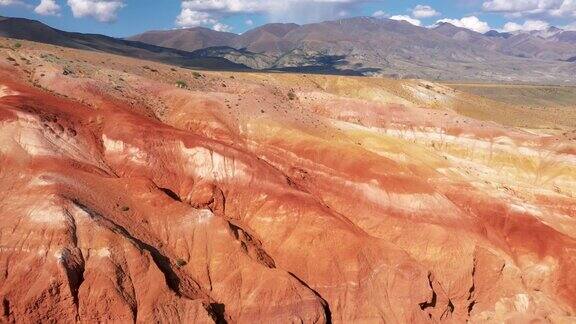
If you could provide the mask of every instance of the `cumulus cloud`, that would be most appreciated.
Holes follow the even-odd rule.
[[[48,15],[55,16],[59,15],[61,7],[57,4],[55,0],[41,0],[39,4],[34,8],[34,12],[35,12],[40,15]]]
[[[123,0],[68,0],[67,2],[72,11],[74,17],[78,18],[89,17],[93,18],[101,22],[112,22],[116,20],[118,11],[125,6]]]
[[[510,16],[517,17],[529,15],[539,15],[562,16],[576,16],[576,0],[489,0],[483,2],[483,10],[491,12],[500,12],[505,13]]]
[[[504,25],[503,30],[505,32],[515,32],[536,31],[545,30],[549,28],[550,24],[544,21],[540,20],[526,20],[523,24],[519,24],[514,22],[509,22]]]
[[[20,0],[0,0],[0,6],[20,5],[24,5],[25,3]]]
[[[254,14],[253,13],[261,14],[267,17],[269,21],[280,22],[295,22],[300,23],[313,22],[347,16],[353,6],[364,2],[367,0],[182,0],[181,5],[181,11],[176,20],[176,25],[183,27],[182,21],[186,21],[186,26],[195,26],[206,25],[213,26],[223,18],[232,15],[242,13]],[[182,17],[198,17],[199,19],[195,21],[191,19],[182,19]]]
[[[177,17],[175,22],[177,26],[184,28],[198,27],[202,26],[206,26],[210,27],[214,30],[224,32],[230,32],[232,29],[232,27],[223,23],[222,23],[215,19],[211,13],[207,12],[193,10],[187,7],[183,7],[181,13]],[[254,23],[250,20],[247,20],[245,24],[250,25],[249,22]]]
[[[390,19],[400,21],[405,21],[416,26],[421,26],[421,21],[419,20],[406,15],[393,15],[395,16],[391,16]]]
[[[483,9],[487,11],[498,12],[523,12],[535,10],[541,10],[546,9],[550,6],[549,1],[543,0],[544,1],[536,0],[491,0],[483,2]]]
[[[388,16],[387,13],[382,10],[377,10],[379,11],[375,11],[372,15],[373,17],[380,18],[386,17]]]
[[[246,25],[248,26],[252,26],[254,25],[254,21],[250,19],[247,19],[245,22]]]
[[[469,16],[468,17],[464,17],[460,19],[442,19],[437,21],[437,24],[442,23],[449,23],[455,26],[468,29],[480,33],[486,33],[491,29],[488,23],[480,20],[477,16]]]
[[[208,13],[197,11],[192,10],[185,7],[177,17],[175,22],[177,26],[185,28],[202,26],[203,25],[213,25],[218,22],[214,19],[210,17],[212,16]]]
[[[440,15],[440,13],[430,6],[428,5],[418,5],[412,9],[412,15],[416,18],[428,18]]]
[[[231,26],[221,23],[218,22],[213,25],[213,29],[216,31],[225,32],[229,32],[232,30]]]

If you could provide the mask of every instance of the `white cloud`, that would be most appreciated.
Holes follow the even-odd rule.
[[[22,1],[18,0],[0,0],[0,6],[20,5],[23,5],[24,3]]]
[[[487,11],[500,12],[521,12],[542,9],[549,6],[548,1],[532,0],[490,0],[483,3],[483,9]]]
[[[222,23],[217,22],[219,23],[215,23],[212,28],[216,31],[225,32],[229,32],[233,29],[230,26]]]
[[[573,22],[573,23],[563,26],[562,29],[572,31],[576,31],[576,22]]]
[[[576,16],[576,0],[489,0],[484,2],[482,7],[484,11],[495,12],[501,12],[513,17],[517,17],[529,15],[539,15],[562,16]]]
[[[67,2],[71,9],[74,17],[78,18],[89,17],[93,18],[101,22],[112,22],[116,20],[118,11],[125,6],[123,0],[68,0]]]
[[[440,15],[440,13],[430,6],[428,5],[418,5],[412,9],[412,15],[416,18],[428,18]]]
[[[274,3],[278,1],[269,1],[249,0],[245,0],[241,1],[237,0],[182,0],[182,8],[196,11],[213,12],[227,12],[232,13],[264,11],[270,3]]]
[[[61,13],[60,12],[61,7],[57,4],[55,0],[41,0],[39,4],[34,8],[34,12],[35,12],[40,15],[48,15],[57,16]]]
[[[246,25],[248,26],[252,26],[254,25],[254,21],[250,19],[247,19],[245,22]]]
[[[203,26],[210,26],[214,30],[224,32],[230,32],[232,29],[232,27],[228,25],[219,22],[215,19],[211,18],[210,14],[203,12],[195,11],[188,9],[184,9],[176,19],[176,25],[183,28],[187,28]]]
[[[372,15],[374,17],[381,18],[389,16],[387,14],[387,13],[381,10],[377,10],[379,11],[375,11]]]
[[[353,7],[365,2],[367,0],[182,0],[180,16],[191,16],[189,12],[194,12],[202,18],[193,24],[198,25],[207,25],[203,20],[208,19],[218,21],[228,16],[240,13],[249,14],[258,13],[266,17],[268,21],[279,22],[294,22],[299,23],[314,22],[348,16],[350,12],[354,12]]]
[[[391,16],[390,19],[400,21],[405,21],[416,26],[421,26],[421,21],[419,20],[406,15],[393,15],[395,16]]]
[[[185,7],[181,12],[176,19],[176,25],[183,28],[196,27],[204,25],[213,25],[218,22],[214,19],[210,17],[212,16],[208,13],[197,11],[192,10]]]
[[[574,0],[564,0],[558,9],[554,9],[549,13],[553,16],[571,16],[576,17],[576,1]]]
[[[536,31],[545,30],[550,27],[550,24],[544,21],[540,20],[528,20],[521,24],[510,22],[506,23],[503,28],[503,32],[515,32]]]
[[[460,19],[439,19],[436,24],[446,22],[444,23],[449,23],[455,26],[468,29],[480,33],[486,33],[491,29],[488,23],[481,20],[475,16],[467,16],[469,17],[464,17]]]
[[[335,11],[337,15],[344,6],[361,2],[361,0],[182,0],[182,8],[197,11],[216,13],[253,13],[257,12],[266,13],[276,13],[280,14],[283,12],[289,11],[293,8],[303,4],[309,6],[318,5],[322,5],[339,7],[339,10]]]

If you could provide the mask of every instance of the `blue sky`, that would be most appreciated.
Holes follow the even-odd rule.
[[[426,1],[414,0],[399,1],[385,0],[0,0],[0,15],[31,18],[39,20],[49,25],[63,30],[105,34],[117,37],[125,37],[149,30],[168,29],[199,26],[238,33],[269,22],[288,22],[305,23],[357,16],[373,16],[404,20],[423,26],[430,26],[439,21],[447,21],[459,26],[482,32],[492,29],[510,31],[543,29],[550,25],[572,29],[576,29],[576,0],[430,0]]]

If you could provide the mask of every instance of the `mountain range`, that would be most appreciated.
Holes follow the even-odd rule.
[[[338,74],[348,74],[441,80],[482,81],[576,84],[576,32],[564,30],[554,27],[541,31],[510,33],[494,31],[482,34],[444,22],[432,28],[419,27],[403,21],[369,17],[357,17],[303,25],[274,23],[261,26],[240,34],[216,31],[200,27],[173,30],[151,31],[123,39],[119,39],[100,35],[72,33],[57,30],[36,21],[17,18],[1,18],[0,23],[0,36],[18,38],[76,48],[94,50],[165,62],[186,67],[195,67],[225,69],[242,69],[273,70]]]
[[[170,32],[161,32],[162,46],[111,37],[63,32],[29,20],[0,19],[2,35],[37,41],[0,37],[0,323],[189,323],[200,324],[293,323],[335,324],[352,323],[423,324],[576,323],[576,86],[459,82],[270,71],[285,70],[378,75],[401,69],[418,76],[434,70],[441,77],[490,73],[499,77],[510,71],[515,77],[547,72],[554,77],[570,76],[569,52],[538,49],[536,44],[557,43],[562,31],[476,34],[446,24],[428,30],[388,20],[356,19],[301,26],[289,24],[267,25],[239,36],[202,30],[198,37],[187,30],[178,31],[190,48],[171,50]],[[263,64],[250,72],[201,70],[197,67],[243,67]],[[511,50],[536,49],[521,57],[506,53]],[[522,47],[510,47],[523,39],[530,41]]]
[[[201,27],[170,31],[153,31],[134,36],[128,39],[183,50],[201,50],[204,56],[217,56],[258,69],[289,69],[346,70],[367,74],[449,80],[483,80],[573,83],[574,64],[567,64],[576,58],[576,32],[563,30],[553,27],[545,31],[512,33],[502,33],[495,31],[482,34],[447,23],[440,24],[432,28],[418,27],[403,21],[366,17],[359,17],[304,25],[290,24],[268,24],[248,31],[240,35],[209,30]]]
[[[189,52],[171,48],[167,48],[139,42],[95,34],[87,34],[62,31],[48,26],[38,21],[21,18],[16,18],[0,17],[0,37],[5,37],[25,40],[78,49],[104,52],[114,54],[155,61],[187,67],[204,68],[240,69],[245,69],[246,67],[218,57],[200,57]]]

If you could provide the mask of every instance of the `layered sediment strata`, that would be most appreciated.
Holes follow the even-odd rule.
[[[425,321],[486,322],[545,320],[554,322],[575,321],[576,276],[571,270],[576,264],[576,159],[569,130],[553,133],[478,119],[458,106],[470,97],[434,83],[341,77],[189,71],[151,63],[94,53],[66,50],[26,43],[20,52],[2,49],[2,55],[25,57],[31,64],[0,63],[0,290],[4,321],[271,322],[421,322]],[[64,66],[75,73],[62,74]]]

